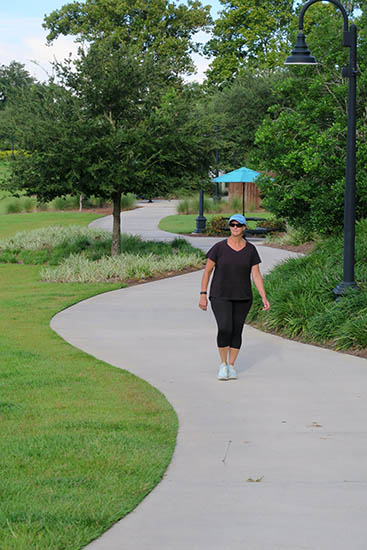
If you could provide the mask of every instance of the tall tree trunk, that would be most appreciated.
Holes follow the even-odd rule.
[[[113,196],[113,226],[112,241],[112,245],[111,256],[118,256],[121,252],[121,222],[120,218],[121,204],[121,191],[117,191]]]
[[[80,194],[79,199],[79,211],[82,212],[83,204],[83,196],[84,195]]]

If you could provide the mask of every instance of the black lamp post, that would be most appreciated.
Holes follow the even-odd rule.
[[[219,173],[218,166],[219,162],[219,158],[218,139],[218,135],[219,127],[217,124],[215,128],[216,132],[216,146],[217,144],[216,151],[216,176],[218,179]],[[219,187],[219,182],[216,182],[216,191],[215,200],[219,201],[220,200]]]
[[[352,23],[348,29],[348,15],[343,5],[337,0],[327,0],[339,8],[342,13],[344,22],[343,45],[350,48],[349,65],[342,69],[342,76],[349,78],[347,147],[345,189],[344,218],[344,258],[343,279],[333,291],[337,297],[342,295],[349,288],[360,289],[354,280],[355,246],[355,190],[356,168],[356,78],[359,73],[357,67],[357,27]],[[286,59],[285,64],[317,64],[316,60],[310,53],[306,44],[303,28],[303,21],[306,10],[313,4],[321,0],[310,0],[303,7],[299,16],[299,32],[295,47],[290,56]]]
[[[206,228],[206,222],[207,220],[204,215],[204,199],[203,182],[203,178],[201,177],[200,185],[199,198],[199,214],[197,218],[196,219],[196,225],[195,229],[192,233],[204,233]]]

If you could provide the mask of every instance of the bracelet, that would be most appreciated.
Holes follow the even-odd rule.
[[[204,294],[206,295],[207,293],[207,291],[201,291],[200,293],[201,295]]]

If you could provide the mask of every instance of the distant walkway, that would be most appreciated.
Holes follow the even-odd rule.
[[[160,230],[158,226],[160,220],[167,216],[176,214],[176,206],[178,201],[172,201],[158,200],[151,203],[143,201],[137,203],[141,208],[121,213],[121,232],[126,233],[140,235],[143,239],[150,240],[170,241],[181,236],[176,234]],[[182,237],[189,241],[192,245],[202,249],[206,252],[214,244],[223,238],[211,237],[201,237],[182,235]],[[95,220],[91,222],[90,227],[100,227],[112,231],[113,220],[112,216],[108,216]],[[250,238],[251,242],[258,243],[263,243],[263,238]]]
[[[215,323],[211,312],[203,312],[197,308],[201,271],[188,274],[110,292],[79,303],[54,317],[52,327],[70,343],[111,364],[140,376],[162,391],[178,413],[179,429],[177,446],[171,463],[162,481],[137,508],[96,541],[87,546],[89,550],[366,550],[367,475],[367,364],[366,360],[279,338],[245,326],[244,345],[238,360],[239,377],[237,381],[220,382],[216,380],[218,360],[215,344]],[[169,206],[154,204],[122,215],[123,229],[145,235],[156,233],[153,219],[160,208],[167,213]],[[263,272],[291,253],[259,245]],[[102,226],[109,220],[98,220]]]

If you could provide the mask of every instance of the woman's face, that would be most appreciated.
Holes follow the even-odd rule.
[[[237,237],[242,235],[244,230],[245,230],[245,226],[240,224],[239,223],[235,221],[231,221],[229,225],[230,226],[231,236],[235,236]]]

